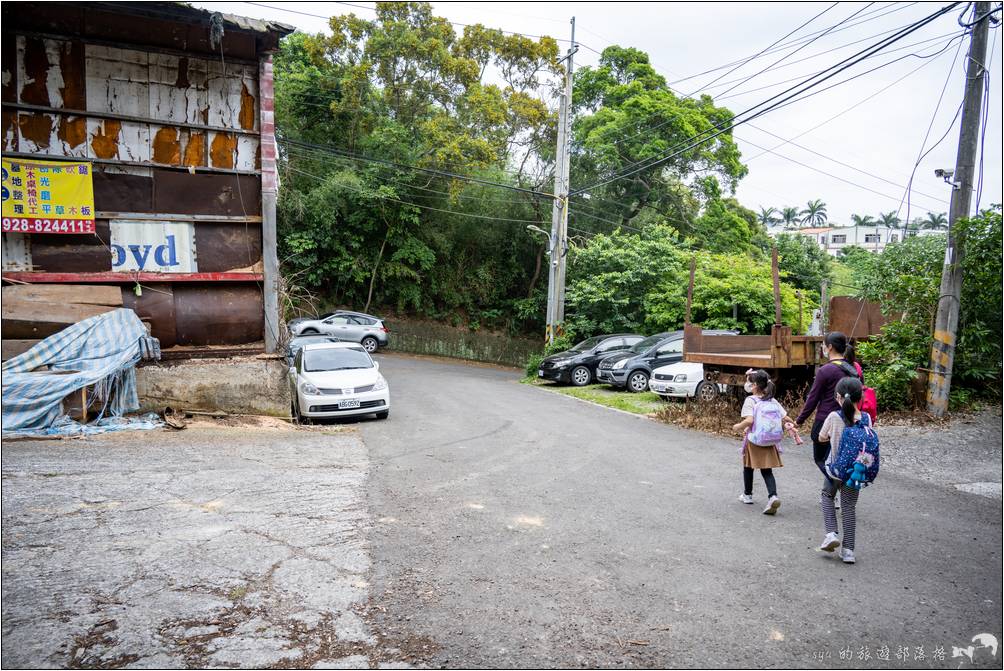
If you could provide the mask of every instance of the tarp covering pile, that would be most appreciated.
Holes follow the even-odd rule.
[[[101,399],[96,429],[108,418],[115,418],[139,408],[135,377],[135,365],[142,357],[141,340],[147,337],[146,328],[131,309],[117,309],[79,322],[43,340],[26,352],[2,364],[2,410],[3,434],[79,433],[73,422],[63,415],[62,400],[75,391],[94,384],[94,398]],[[112,431],[123,424],[119,422],[104,422]]]

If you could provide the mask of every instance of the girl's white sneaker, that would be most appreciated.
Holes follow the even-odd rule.
[[[840,544],[839,538],[836,533],[831,532],[826,534],[819,548],[820,551],[829,552],[833,552]]]
[[[776,496],[770,496],[768,500],[767,505],[763,511],[763,514],[768,515],[775,515],[781,504],[780,499]]]
[[[855,558],[853,550],[842,548],[840,552],[840,557],[844,564],[855,564]]]
[[[746,504],[753,504],[754,502],[752,495],[742,494],[739,498],[739,502]]]

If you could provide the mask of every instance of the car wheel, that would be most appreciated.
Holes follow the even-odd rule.
[[[381,412],[375,413],[377,419],[384,420],[382,419],[387,419],[389,416],[389,410],[385,411]]]
[[[301,425],[308,425],[311,423],[309,418],[302,416],[297,405],[295,401],[291,403],[291,412],[294,424]]]
[[[306,328],[299,334],[302,335],[318,335],[319,333],[318,329],[312,328]]]
[[[578,366],[573,369],[570,374],[570,378],[573,385],[581,387],[589,384],[592,380],[592,374],[588,368],[584,366]]]
[[[627,386],[628,390],[634,393],[639,393],[648,390],[649,375],[645,372],[640,370],[630,374],[627,381]]]
[[[366,337],[362,339],[361,343],[366,352],[373,354],[378,348],[378,343],[376,339],[372,337]]]
[[[695,389],[695,398],[699,401],[703,403],[714,401],[718,395],[718,391],[714,384],[701,381]]]

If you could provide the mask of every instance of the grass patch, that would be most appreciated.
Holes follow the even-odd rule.
[[[650,415],[659,411],[665,404],[658,395],[651,392],[633,393],[616,389],[604,384],[595,384],[582,387],[562,386],[552,383],[543,383],[528,377],[525,382],[559,393],[595,403],[634,414],[645,415]]]

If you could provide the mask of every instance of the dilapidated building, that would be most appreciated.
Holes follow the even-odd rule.
[[[136,310],[165,348],[260,343],[272,349],[278,330],[275,218],[276,178],[271,54],[290,26],[212,12],[171,2],[21,2],[2,5],[2,125],[5,166],[4,200],[8,200],[7,165],[39,162],[89,163],[93,190],[92,231],[26,224],[4,213],[2,274],[5,287],[28,283],[61,288],[50,295],[73,296],[73,286],[86,296],[89,287],[120,287],[123,304]],[[4,338],[47,335],[32,323],[58,322],[60,303],[42,302],[4,311]]]

